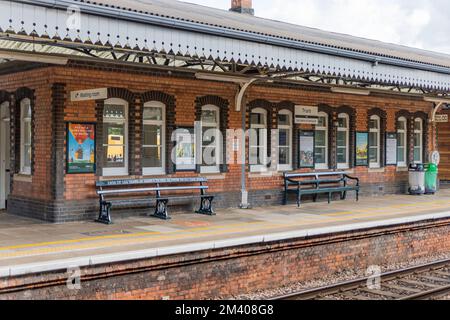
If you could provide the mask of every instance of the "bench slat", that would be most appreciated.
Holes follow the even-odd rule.
[[[96,182],[96,187],[104,187],[125,186],[137,185],[154,184],[173,184],[177,183],[181,184],[186,183],[204,183],[208,182],[207,178],[195,177],[197,178],[168,178],[146,179],[138,179],[110,180],[100,181]]]
[[[180,186],[178,187],[162,187],[156,188],[158,187],[150,188],[141,188],[129,189],[111,190],[107,190],[97,191],[97,194],[100,195],[122,194],[133,193],[152,192],[161,191],[194,190],[206,190],[210,188],[207,186]]]

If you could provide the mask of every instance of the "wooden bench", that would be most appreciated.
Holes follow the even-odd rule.
[[[170,219],[167,208],[170,199],[200,199],[200,209],[195,213],[211,215],[214,215],[212,204],[214,197],[206,193],[208,189],[206,178],[166,178],[164,179],[148,179],[126,180],[116,180],[100,181],[96,183],[97,193],[99,197],[100,207],[99,218],[95,221],[107,224],[111,224],[111,207],[130,207],[134,205],[149,205],[156,199],[156,207],[153,216],[166,220]],[[184,191],[198,191],[198,194],[179,194]]]
[[[284,200],[283,204],[287,205],[289,192],[297,195],[297,206],[300,207],[302,195],[313,195],[314,202],[316,202],[318,194],[328,194],[328,203],[331,203],[332,195],[334,193],[341,192],[341,200],[345,200],[347,196],[347,192],[352,191],[356,191],[356,201],[359,201],[359,194],[360,186],[359,179],[351,176],[344,172],[319,172],[315,173],[284,173]],[[355,184],[349,184],[349,181],[355,181]]]

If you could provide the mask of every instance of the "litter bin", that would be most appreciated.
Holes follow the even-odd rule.
[[[422,164],[410,164],[409,169],[409,193],[412,195],[423,195],[425,192],[425,174],[424,165]]]
[[[438,169],[436,164],[434,164],[430,163],[425,166],[426,171],[425,174],[425,193],[428,194],[435,194],[437,191],[437,183]]]

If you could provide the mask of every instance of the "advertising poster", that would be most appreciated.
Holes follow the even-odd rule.
[[[303,168],[314,168],[315,163],[314,162],[314,144],[315,146],[314,137],[314,131],[303,131],[301,132],[300,133],[299,143],[300,161],[300,167]]]
[[[77,123],[69,123],[67,130],[67,173],[71,174],[84,173],[95,173],[95,124]]]
[[[357,132],[356,135],[356,166],[367,166],[368,164],[368,142],[369,136],[367,132]]]

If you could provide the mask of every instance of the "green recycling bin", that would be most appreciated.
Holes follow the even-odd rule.
[[[432,164],[430,163],[425,166],[426,171],[425,174],[425,193],[428,194],[435,194],[437,191],[437,183],[438,169],[436,164]]]

